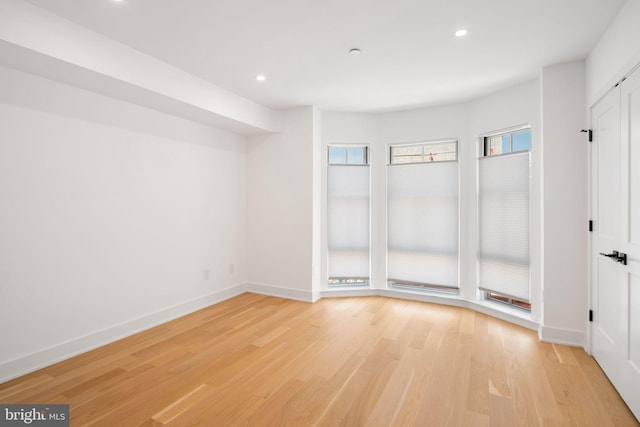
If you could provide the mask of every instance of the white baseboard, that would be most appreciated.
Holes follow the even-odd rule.
[[[586,337],[585,333],[578,331],[561,329],[544,326],[539,327],[539,337],[540,341],[557,344],[586,348]]]
[[[316,301],[320,298],[320,293],[311,291],[302,290],[287,288],[264,284],[256,283],[246,283],[246,290],[249,292],[270,296],[312,303]]]
[[[94,349],[118,340],[183,316],[246,292],[246,284],[240,284],[232,287],[217,291],[211,294],[164,309],[91,334],[68,341],[63,343],[7,362],[0,363],[0,384],[10,380]]]
[[[0,364],[0,384],[26,374],[121,339],[247,292],[313,303],[321,298],[330,298],[368,296],[381,296],[468,308],[533,330],[538,330],[540,341],[580,347],[584,347],[586,336],[582,332],[541,326],[527,318],[525,314],[497,308],[490,304],[462,299],[456,296],[429,294],[389,289],[354,288],[341,290],[323,290],[319,292],[300,290],[255,283],[247,283],[233,286],[193,300],[173,306],[91,334]]]

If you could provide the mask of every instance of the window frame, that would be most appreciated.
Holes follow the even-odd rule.
[[[481,151],[481,157],[494,157],[526,152],[531,152],[533,144],[533,138],[531,124],[524,124],[522,125],[516,126],[499,130],[494,132],[482,134],[480,137]],[[498,154],[490,154],[490,139],[498,136],[502,137],[506,135],[509,135],[509,151]],[[530,144],[529,149],[523,150],[513,151],[513,135],[527,130],[530,132]]]
[[[369,145],[363,144],[331,144],[331,143],[327,145],[327,166],[370,166],[370,160]],[[349,163],[349,156],[348,151],[350,148],[354,148],[363,149],[364,159],[364,163]],[[331,163],[331,148],[341,148],[345,149],[345,155],[344,162],[340,163]]]
[[[532,127],[530,123],[517,126],[515,126],[480,135],[479,139],[481,154],[478,159],[479,162],[482,158],[493,157],[498,157],[514,155],[518,155],[524,153],[531,153],[533,146],[533,138]],[[531,301],[516,297],[493,290],[483,289],[478,282],[478,289],[481,293],[483,299],[501,304],[527,312],[531,312]],[[491,137],[509,135],[509,149],[510,151],[498,154],[489,154]],[[530,142],[529,149],[525,150],[512,151],[513,143],[513,135],[526,130],[530,132]],[[529,206],[529,223],[528,228],[530,236],[531,230],[531,203]],[[529,183],[529,204],[531,201],[531,180]],[[531,277],[529,277],[529,288],[531,291]],[[531,241],[529,241],[529,251],[531,254]],[[531,164],[529,167],[529,173],[531,173]]]
[[[457,257],[457,284],[453,285],[448,285],[436,284],[428,282],[415,281],[386,276],[387,289],[393,289],[403,291],[422,293],[426,294],[431,293],[439,293],[451,295],[460,295],[460,177],[459,138],[455,137],[446,137],[430,140],[423,140],[407,142],[393,143],[388,144],[387,149],[387,167],[403,167],[401,166],[413,167],[419,165],[449,163],[454,163],[458,164],[457,169],[458,188],[457,199],[458,206],[457,211],[458,216]],[[393,163],[393,150],[397,147],[422,147],[421,154],[415,154],[415,156],[421,155],[422,161],[418,162]],[[445,145],[443,144],[454,144],[454,158],[445,160],[426,160],[428,153],[427,148],[430,146]],[[387,243],[386,254],[388,258],[389,251],[388,240]],[[389,199],[387,199],[386,209],[389,210]],[[387,240],[389,237],[389,228],[387,223]],[[386,220],[389,221],[388,215]]]
[[[425,141],[420,141],[397,143],[393,143],[388,145],[387,157],[388,155],[387,164],[389,166],[398,166],[416,164],[444,163],[447,162],[459,162],[459,142],[458,138],[447,138],[445,139],[441,139]],[[425,152],[425,147],[432,145],[447,144],[451,144],[452,142],[455,146],[455,158],[446,160],[425,160],[426,153]],[[416,156],[421,155],[422,161],[418,162],[393,163],[394,156],[393,150],[398,147],[422,147],[422,153],[414,155]]]
[[[326,167],[327,174],[332,167],[370,167],[370,144],[346,143],[327,143],[326,158],[327,162]],[[370,276],[366,276],[359,275],[353,276],[332,276],[328,274],[326,280],[326,287],[330,289],[344,288],[342,289],[355,288],[366,288],[370,287]],[[349,163],[348,151],[351,148],[363,149],[364,163]],[[330,155],[331,148],[342,148],[346,150],[345,153],[344,161],[339,163],[332,163]],[[369,275],[371,271],[371,222],[369,217],[369,248],[368,250],[369,266]],[[369,216],[371,215],[371,181],[369,177]],[[329,272],[329,261],[327,261],[327,272]],[[327,204],[330,197],[327,191]],[[327,247],[327,257],[330,251]],[[327,221],[327,228],[330,226]],[[327,184],[329,177],[327,176]]]

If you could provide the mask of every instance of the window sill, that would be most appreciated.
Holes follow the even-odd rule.
[[[463,299],[459,295],[425,291],[416,291],[408,289],[398,289],[394,288],[378,289],[358,287],[351,287],[349,288],[327,289],[321,291],[321,298],[349,297],[366,296],[380,296],[460,307],[467,308],[520,326],[531,330],[538,331],[539,324],[531,319],[531,314],[529,312],[499,303],[486,300],[482,301],[474,301]]]
[[[533,330],[538,330],[538,323],[532,320],[530,312],[525,310],[514,307],[501,303],[488,300],[484,300],[482,301],[468,301],[469,307],[477,311],[515,323]],[[517,322],[513,320],[517,318]]]

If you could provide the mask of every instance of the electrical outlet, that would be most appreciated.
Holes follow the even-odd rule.
[[[228,268],[229,274],[233,274],[234,272],[234,264],[229,264],[229,267]]]
[[[210,276],[210,270],[206,269],[204,270],[203,271],[203,279],[205,280],[209,280]]]

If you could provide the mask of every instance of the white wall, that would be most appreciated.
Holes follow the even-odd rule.
[[[249,290],[307,301],[316,300],[320,296],[312,291],[313,260],[314,178],[314,118],[318,117],[310,106],[282,112],[282,132],[274,134],[249,137],[247,170],[248,206],[248,232]]]
[[[532,124],[532,319],[542,322],[542,338],[578,343],[585,330],[586,272],[579,254],[584,245],[585,156],[577,129],[583,126],[584,109],[576,114],[584,81],[587,95],[583,105],[590,105],[640,60],[640,0],[629,0],[586,61],[586,78],[579,62],[544,68],[542,77],[465,104],[381,114],[319,112],[311,106],[273,114],[257,109],[270,126],[282,119],[282,132],[246,138],[7,68],[0,68],[0,335],[0,380],[173,318],[246,289],[308,301],[317,300],[320,289],[326,289],[326,169],[326,146],[330,143],[365,143],[371,147],[372,189],[372,288],[386,288],[386,146],[390,143],[457,137],[460,142],[461,188],[461,298],[476,301],[476,170],[479,134],[526,123]],[[23,1],[11,0],[11,11],[51,23],[51,17]],[[21,36],[7,24],[2,39]],[[563,263],[565,251],[572,251],[571,263]],[[31,41],[46,50],[41,39]]]
[[[466,136],[468,125],[468,106],[463,104],[418,109],[387,113],[379,115],[379,135],[380,143],[386,146],[388,143],[416,142],[434,140],[446,138],[462,138],[466,140]]]
[[[588,163],[587,156],[589,145],[586,134],[578,132],[587,127],[584,111],[585,95],[584,61],[544,67],[541,74],[542,106],[542,141],[544,153],[544,228],[544,252],[543,291],[544,299],[543,326],[540,332],[542,340],[585,345],[588,283],[587,215],[588,209],[587,169]]]
[[[246,243],[246,139],[239,136],[0,66],[0,337],[0,380],[105,343],[181,315],[242,291],[247,278]]]
[[[640,0],[628,0],[603,36],[592,50],[586,61],[586,97],[588,105],[591,106],[640,61],[640,4]]]

